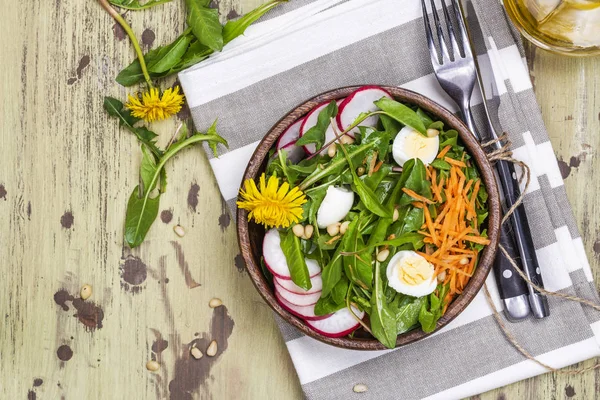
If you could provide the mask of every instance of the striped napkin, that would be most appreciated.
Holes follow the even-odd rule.
[[[421,6],[418,0],[293,0],[266,16],[221,53],[179,75],[197,129],[204,130],[218,117],[218,130],[230,143],[230,150],[216,158],[207,152],[222,194],[233,212],[243,171],[259,140],[290,109],[319,93],[342,86],[366,84],[396,85],[424,94],[456,113],[457,107],[442,91],[434,77],[425,40]],[[479,293],[470,306],[449,325],[422,341],[394,350],[364,352],[339,349],[307,337],[282,321],[281,330],[307,399],[348,399],[358,395],[351,390],[358,383],[368,385],[368,392],[360,394],[360,399],[450,399],[466,397],[546,372],[543,368],[522,356],[503,336],[483,295]],[[500,124],[510,135],[515,156],[531,166],[533,180],[524,199],[546,288],[599,301],[584,249],[566,194],[553,150],[543,124],[526,67],[520,40],[508,23],[499,0],[473,0],[466,7],[487,92],[500,99]],[[551,317],[541,320],[530,319],[517,324],[506,323],[520,344],[542,361],[557,368],[573,364],[600,354],[600,314],[577,303],[549,298]],[[482,96],[476,91],[473,102],[479,126],[483,126]],[[502,308],[492,273],[487,281],[498,309]]]

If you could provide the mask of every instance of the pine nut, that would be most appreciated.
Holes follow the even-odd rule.
[[[340,139],[340,142],[343,144],[353,144],[355,141],[351,136],[345,135]]]
[[[460,260],[460,264],[463,265],[467,265],[469,263],[469,259],[466,257],[464,257]]]
[[[92,294],[92,286],[88,284],[84,284],[86,285],[83,285],[80,291],[80,296],[82,300],[87,300]]]
[[[190,351],[191,355],[196,359],[199,359],[203,357],[203,355],[201,351],[196,347],[192,347]]]
[[[393,222],[396,222],[399,218],[399,210],[396,208],[394,208],[393,215]]]
[[[209,345],[206,351],[206,355],[210,357],[212,357],[216,355],[218,348],[217,343],[214,339]]]
[[[439,282],[443,282],[445,280],[446,276],[446,271],[441,271],[437,276],[438,283]]]
[[[220,306],[223,304],[221,299],[217,298],[214,298],[209,301],[209,307],[211,308],[215,308]]]
[[[179,225],[175,225],[173,229],[174,229],[174,231],[179,237],[183,237],[185,235],[185,231],[183,227]]]
[[[337,147],[335,143],[333,143],[328,147],[328,151],[327,152],[329,157],[333,158],[336,155],[337,151]]]
[[[305,229],[303,225],[299,224],[297,224],[292,227],[292,231],[296,237],[303,237],[305,233]]]
[[[392,240],[396,238],[396,235],[394,234],[390,234],[387,239],[388,240]]]
[[[314,229],[313,225],[306,225],[304,228],[304,239],[309,239],[312,237],[314,230]]]
[[[327,232],[330,236],[335,236],[339,234],[340,232],[340,228],[341,224],[338,222],[325,227]]]
[[[368,389],[368,387],[366,385],[362,384],[358,384],[353,387],[353,391],[356,393],[363,393],[367,391]]]
[[[363,167],[358,167],[357,170],[357,175],[360,176],[364,175],[365,171],[365,168]]]
[[[343,235],[344,234],[345,234],[350,224],[350,221],[344,221],[340,226],[339,233]]]
[[[147,370],[152,371],[156,371],[160,368],[160,364],[157,361],[151,360],[147,362],[146,365]]]
[[[385,249],[380,251],[379,251],[376,258],[377,258],[377,261],[382,262],[384,262],[388,257],[390,253],[391,252],[387,249]]]
[[[436,129],[427,129],[426,134],[427,132],[427,137],[432,138],[438,136],[440,132]]]

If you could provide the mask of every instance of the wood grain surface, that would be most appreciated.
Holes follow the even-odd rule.
[[[102,97],[109,94],[123,99],[128,91],[113,82],[117,72],[134,57],[125,35],[94,0],[20,1],[0,0],[5,17],[0,25],[0,251],[0,399],[232,399],[300,399],[302,395],[295,372],[268,307],[262,301],[243,270],[232,222],[220,197],[206,158],[198,148],[185,151],[168,164],[169,187],[161,202],[161,219],[155,223],[145,243],[133,252],[124,245],[122,236],[126,201],[137,181],[140,152],[135,139],[102,111]],[[600,202],[596,193],[600,187],[599,159],[600,137],[600,59],[567,59],[530,49],[528,59],[537,94],[596,279],[600,278]],[[574,376],[548,374],[477,396],[481,399],[600,399],[600,371]],[[147,49],[174,39],[184,27],[183,2],[178,0],[148,11],[124,13]],[[258,5],[261,0],[217,0],[222,19],[232,18]],[[212,339],[218,342],[217,356],[193,360],[188,353],[193,344],[204,352]],[[153,126],[165,144],[185,113],[179,117]],[[93,296],[83,303],[78,297],[83,284],[93,285]],[[156,373],[149,372],[144,365],[153,358],[162,365]],[[224,306],[212,310],[207,304],[213,296],[223,300]],[[181,239],[173,233],[173,225],[181,223],[187,234]],[[593,365],[594,360],[570,368]]]

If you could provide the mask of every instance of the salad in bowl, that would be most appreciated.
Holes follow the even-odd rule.
[[[343,89],[325,94],[296,109],[276,125],[259,146],[249,165],[238,199],[238,232],[243,255],[254,283],[270,305],[289,322],[307,334],[329,343],[349,348],[370,349],[392,348],[419,339],[446,324],[470,302],[485,280],[494,256],[499,226],[499,201],[492,170],[481,148],[463,125],[447,110],[418,94],[397,88],[365,86]]]

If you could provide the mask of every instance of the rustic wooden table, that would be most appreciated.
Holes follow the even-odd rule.
[[[125,36],[95,1],[1,1],[6,17],[0,25],[0,107],[0,262],[3,270],[0,280],[0,399],[162,399],[166,398],[185,399],[295,399],[302,398],[298,380],[270,312],[253,288],[240,262],[234,229],[202,151],[186,151],[168,166],[169,188],[162,201],[161,218],[152,229],[146,243],[133,251],[123,245],[122,234],[126,201],[138,178],[139,150],[134,137],[120,129],[102,110],[102,97],[109,94],[123,99],[127,91],[113,81],[118,70],[131,60],[133,52]],[[600,203],[595,195],[600,186],[600,58],[579,59],[558,57],[529,48],[528,60],[536,91],[596,278],[600,278]],[[600,370],[577,376],[547,374],[478,396],[482,399],[600,398]],[[173,39],[182,28],[184,19],[181,0],[149,11],[125,14],[147,49]],[[222,0],[218,4],[223,18],[232,18],[256,6],[261,0]],[[193,342],[203,350],[213,338],[218,341],[218,355],[197,361],[189,359],[189,344]],[[85,303],[77,298],[81,285],[92,284],[95,293]],[[173,120],[154,126],[167,138],[179,121]],[[154,358],[162,364],[157,373],[147,371],[144,364]],[[213,310],[207,305],[211,297],[221,298],[226,306]],[[187,235],[180,239],[172,233],[175,223],[186,227]],[[593,360],[576,367],[592,365]]]

